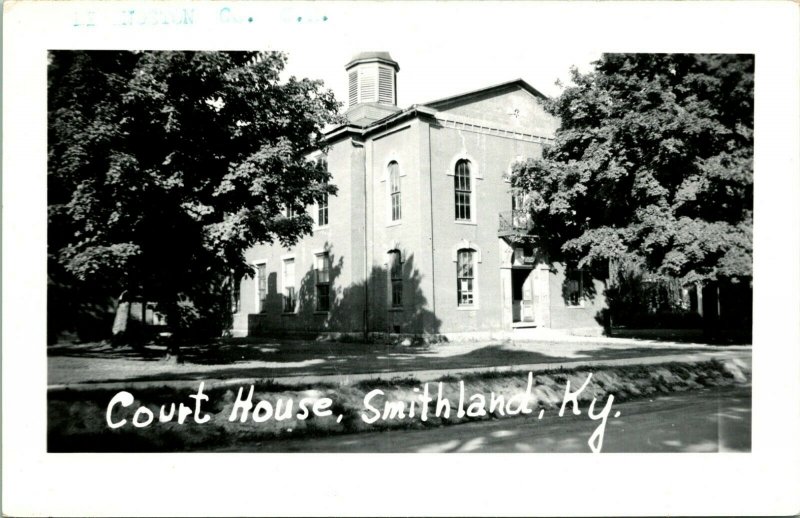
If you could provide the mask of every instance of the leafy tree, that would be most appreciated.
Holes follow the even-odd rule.
[[[229,312],[231,280],[252,274],[243,253],[254,244],[276,240],[290,245],[313,228],[311,219],[302,207],[336,191],[323,167],[306,160],[307,152],[320,146],[324,126],[338,121],[339,104],[319,80],[280,78],[287,56],[277,52],[53,52],[49,56],[48,103],[49,275],[55,284],[72,286],[72,295],[137,296],[159,303],[174,327],[217,332]],[[285,217],[287,206],[300,215]]]
[[[594,266],[612,261],[641,268],[654,278],[680,279],[683,283],[752,276],[753,160],[753,56],[742,55],[606,54],[594,64],[594,70],[584,74],[572,69],[572,84],[558,97],[547,101],[547,109],[562,121],[553,146],[545,150],[543,157],[516,164],[511,181],[517,192],[527,194],[526,207],[533,219],[535,238],[552,256],[577,260],[580,266]]]

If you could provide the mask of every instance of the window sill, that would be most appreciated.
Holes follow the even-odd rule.
[[[391,307],[387,310],[390,312],[402,312],[404,311],[404,307]]]
[[[472,305],[474,306],[457,306],[457,311],[476,311],[480,309],[480,307],[476,305]]]
[[[566,305],[565,307],[568,309],[585,309],[585,304],[581,303],[583,304],[577,305]]]
[[[322,226],[317,226],[313,227],[312,231],[317,232],[315,231],[323,230],[327,230],[329,229],[329,225],[326,225]]]
[[[386,227],[393,227],[398,226],[402,224],[402,220],[396,220],[398,221],[393,221],[391,222],[386,224]]]
[[[293,317],[297,316],[297,312],[282,312],[280,316]]]
[[[312,313],[315,315],[327,315],[331,312],[330,311],[316,310]]]
[[[477,222],[473,221],[457,220],[454,221],[455,224],[464,225],[477,226]]]

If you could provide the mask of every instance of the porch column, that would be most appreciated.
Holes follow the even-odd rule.
[[[512,264],[513,248],[504,239],[500,238],[498,242],[500,262],[500,291],[501,323],[502,329],[509,331],[512,329],[513,317],[512,294]]]
[[[697,298],[697,312],[701,318],[704,316],[703,303],[703,288],[702,284],[698,282],[695,286]]]
[[[501,266],[500,270],[501,296],[501,304],[502,312],[501,321],[503,329],[507,330],[511,330],[513,321],[512,294],[512,271],[510,267]]]
[[[550,304],[550,270],[549,266],[543,263],[539,263],[532,272],[534,279],[533,289],[535,318],[538,327],[551,327]]]

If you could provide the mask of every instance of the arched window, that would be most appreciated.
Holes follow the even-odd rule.
[[[389,179],[390,183],[391,221],[398,221],[402,218],[401,198],[399,164],[395,161],[391,161],[388,166]]]
[[[389,258],[390,285],[391,295],[391,308],[399,308],[403,306],[403,289],[402,266],[402,260],[400,250],[392,250],[388,252]]]
[[[470,249],[460,249],[457,253],[457,293],[459,306],[473,306],[475,297],[474,283],[475,279],[474,256],[474,250]]]
[[[469,160],[461,159],[456,164],[454,179],[455,193],[455,219],[458,221],[471,221],[472,217],[471,210],[472,198],[470,164]]]

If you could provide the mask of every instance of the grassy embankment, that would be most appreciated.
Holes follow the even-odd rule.
[[[461,381],[463,381],[467,407],[472,394],[484,394],[487,411],[491,393],[508,399],[527,390],[528,372],[488,372],[443,378],[428,384],[433,401],[427,422],[419,419],[419,395],[423,384],[412,378],[378,379],[340,386],[317,384],[286,386],[268,380],[255,384],[252,402],[269,401],[274,411],[278,399],[294,402],[289,419],[277,420],[275,415],[263,422],[253,422],[252,412],[245,423],[228,421],[240,387],[211,387],[204,390],[209,399],[202,404],[202,411],[212,419],[200,425],[189,416],[184,423],[157,421],[162,404],[168,414],[171,403],[182,403],[193,409],[195,401],[188,397],[198,389],[178,389],[167,386],[131,391],[136,401],[127,408],[115,407],[114,419],[128,419],[126,426],[111,431],[106,422],[106,407],[117,390],[53,390],[48,393],[48,451],[96,452],[101,451],[193,451],[291,437],[338,434],[394,428],[421,428],[452,425],[468,421],[511,417],[498,411],[481,417],[456,417]],[[577,399],[585,412],[593,398],[598,399],[597,412],[610,393],[618,402],[661,394],[710,387],[748,383],[750,366],[736,360],[635,366],[587,368],[535,372],[529,405],[533,410],[560,408],[568,379],[572,391],[578,390],[591,372],[593,378]],[[414,418],[378,420],[370,425],[362,420],[365,394],[379,388],[386,395],[373,398],[372,405],[382,410],[385,400],[410,402],[414,399],[417,410]],[[331,398],[332,416],[316,417],[312,412],[307,419],[298,419],[298,404],[304,397],[309,404],[322,398]],[[135,408],[145,406],[155,414],[155,421],[145,428],[133,428],[131,421]],[[452,411],[448,419],[432,415],[439,386],[442,382],[443,396],[451,401]],[[248,395],[250,385],[243,387],[243,397]]]

